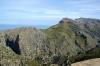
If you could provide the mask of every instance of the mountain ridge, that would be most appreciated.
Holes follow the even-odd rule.
[[[59,21],[59,23],[46,29],[36,29],[36,28],[32,28],[32,27],[25,27],[24,28],[22,27],[22,28],[11,29],[11,30],[3,31],[3,32],[0,32],[0,47],[2,47],[3,44],[3,47],[8,48],[7,52],[10,52],[11,54],[12,58],[13,56],[17,58],[15,58],[16,61],[18,59],[18,61],[16,63],[10,63],[13,59],[10,59],[6,57],[6,60],[9,60],[9,62],[6,62],[5,64],[4,63],[2,63],[4,61],[0,60],[0,65],[7,65],[7,63],[10,63],[8,66],[12,66],[13,64],[15,64],[15,66],[43,66],[44,64],[45,66],[51,66],[52,64],[54,64],[59,66],[66,66],[72,64],[72,63],[78,62],[78,61],[82,61],[82,60],[91,59],[91,58],[97,58],[100,57],[99,55],[100,49],[99,49],[100,48],[100,36],[99,36],[100,35],[99,29],[100,30],[100,27],[99,26],[100,26],[100,22],[99,22],[99,19],[81,18],[81,19],[79,18],[79,19],[75,19],[75,20],[69,18],[63,18],[62,20]],[[7,54],[7,53],[5,53],[5,50],[2,51],[2,48],[0,49],[2,52],[0,52],[1,53],[5,56],[5,54]],[[5,60],[5,58],[2,57],[1,54],[0,57],[1,59]],[[10,54],[8,53],[9,56]],[[2,52],[4,52],[4,54]]]

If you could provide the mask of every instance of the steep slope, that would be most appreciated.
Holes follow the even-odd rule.
[[[46,34],[50,45],[49,45],[51,53],[53,56],[57,56],[59,60],[54,61],[54,62],[60,64],[58,65],[62,65],[65,64],[65,66],[67,62],[67,64],[70,63],[69,64],[74,62],[87,59],[96,57],[100,57],[99,54],[100,51],[99,48],[97,48],[98,45],[96,43],[96,39],[91,36],[91,35],[80,28],[79,25],[75,24],[77,22],[74,20],[72,20],[68,18],[66,18],[62,19],[59,23],[59,24],[53,26],[44,31]],[[60,57],[66,57],[64,58],[60,59],[62,58]],[[69,60],[69,62],[68,62],[65,60]]]
[[[12,50],[10,51],[15,53],[15,55],[19,55],[20,61],[21,59],[23,64],[24,62],[24,66],[26,62],[30,59],[30,60],[34,60],[36,57],[40,55],[42,58],[42,52],[46,51],[44,52],[46,53],[47,52],[46,43],[45,35],[39,30],[38,30],[34,28],[26,28],[22,27],[24,28],[17,28],[12,30],[8,30],[4,32],[3,32],[0,34],[1,38],[0,36],[1,45],[6,46],[4,47],[8,47]],[[3,56],[5,56],[4,53]],[[13,57],[12,54],[11,56]]]
[[[95,36],[99,38],[100,38],[100,19],[96,19],[88,18],[79,18],[77,19],[76,20],[76,24],[80,26],[81,29],[83,29],[89,33],[93,36],[95,37]]]
[[[68,21],[68,22],[61,20],[59,24],[53,26],[47,29],[45,32],[47,35],[48,39],[50,43],[51,51],[55,53],[52,54],[55,54],[60,55],[58,54],[62,55],[61,54],[65,55],[69,53],[70,51],[71,53],[72,56],[75,52],[76,55],[76,50],[78,50],[78,47],[74,44],[75,40],[74,41],[75,37],[75,34],[70,27],[76,27],[77,30],[78,27],[71,22]],[[66,50],[67,50],[69,52],[66,52]],[[70,50],[67,49],[72,49]],[[72,47],[74,48],[71,48]]]
[[[96,19],[88,18],[80,18],[75,20],[77,21],[75,23],[80,26],[80,30],[81,29],[85,32],[91,35],[96,41],[97,48],[99,46],[100,48],[100,19]]]
[[[0,45],[0,66],[21,66],[21,61],[15,53],[14,55],[14,53],[11,49],[6,47],[2,45]]]

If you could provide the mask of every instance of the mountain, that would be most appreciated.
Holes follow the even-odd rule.
[[[95,58],[99,58],[100,56],[100,35],[99,37],[100,31],[100,21],[99,19],[85,18],[80,18],[73,20],[69,18],[63,18],[63,19],[59,21],[59,23],[50,27],[46,29],[38,29],[30,27],[25,27],[19,28],[3,31],[0,32],[0,54],[3,54],[1,55],[0,56],[0,64],[2,66],[13,66],[15,63],[15,66],[66,66],[76,62],[88,59]],[[11,59],[8,58],[11,57]],[[5,62],[5,63],[2,62],[6,61]],[[12,61],[13,59],[13,63]]]

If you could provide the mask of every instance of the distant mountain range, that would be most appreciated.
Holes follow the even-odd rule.
[[[0,34],[0,66],[68,66],[73,63],[84,60],[95,58],[100,58],[100,21],[99,19],[85,18],[80,18],[73,20],[69,18],[62,18],[64,19],[60,20],[58,24],[52,26],[45,29],[38,29],[31,27],[23,27],[19,28],[11,29],[5,31],[1,31]]]
[[[44,29],[50,27],[47,25],[20,25],[8,24],[0,24],[0,30],[4,30],[17,28],[20,27],[34,27],[38,29]]]

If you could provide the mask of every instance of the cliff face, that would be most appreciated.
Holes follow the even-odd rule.
[[[8,66],[11,66],[16,62],[15,66],[39,66],[44,65],[49,66],[52,64],[58,65],[61,66],[66,66],[69,64],[79,61],[92,58],[100,57],[99,52],[100,54],[100,38],[99,34],[100,26],[99,27],[100,23],[99,20],[90,19],[84,18],[74,20],[67,18],[63,18],[59,23],[47,29],[40,30],[33,28],[18,28],[1,32],[0,35],[0,54],[3,54],[1,55],[0,56],[0,64],[2,65],[6,64],[5,66],[8,64],[9,64]],[[10,56],[14,59],[9,59],[8,55],[9,56]],[[4,64],[3,61],[6,61]],[[11,61],[14,60],[13,62]],[[6,60],[5,58],[6,56]],[[3,56],[5,57],[2,57]],[[8,60],[10,61],[7,61]]]

